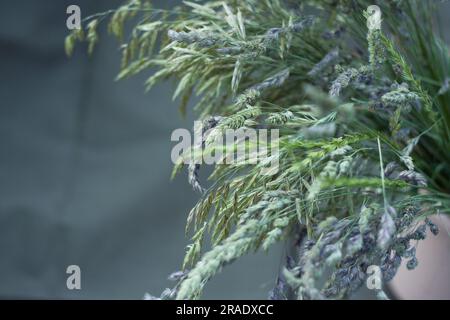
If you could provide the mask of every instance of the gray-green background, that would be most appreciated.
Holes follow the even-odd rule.
[[[93,56],[88,59],[85,48],[78,47],[72,60],[65,57],[63,45],[66,29],[66,7],[71,4],[78,3],[84,16],[117,7],[121,0],[48,0],[0,1],[0,298],[120,298],[141,299],[146,291],[156,295],[172,284],[166,280],[168,274],[180,267],[188,240],[184,234],[186,216],[198,197],[190,188],[184,172],[174,182],[169,180],[172,167],[170,152],[174,144],[170,140],[171,132],[177,128],[191,128],[194,117],[191,111],[186,120],[179,115],[176,104],[171,101],[173,83],[161,84],[145,95],[143,82],[150,73],[118,83],[113,80],[121,63],[117,42],[104,34]],[[248,257],[228,268],[207,287],[204,298],[265,298],[274,281],[281,257],[281,250],[275,249],[269,253]],[[69,291],[66,287],[66,267],[73,264],[81,266],[82,291]],[[155,1],[155,6],[169,8],[176,1]]]

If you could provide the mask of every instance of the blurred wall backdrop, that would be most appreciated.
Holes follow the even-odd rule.
[[[88,59],[85,47],[78,47],[73,58],[69,59],[65,56],[63,45],[66,34],[66,8],[71,4],[79,5],[84,16],[118,7],[120,0],[49,0],[43,1],[17,0],[0,3],[0,231],[0,298],[68,298],[99,299],[108,298],[141,299],[146,291],[158,296],[164,288],[173,285],[165,278],[181,266],[185,246],[189,243],[184,234],[186,216],[198,197],[191,189],[184,173],[172,183],[169,179],[172,167],[170,156],[172,145],[170,135],[175,128],[192,128],[194,116],[191,112],[185,120],[179,115],[176,103],[171,102],[173,83],[161,84],[148,94],[144,94],[144,76],[121,82],[114,82],[120,63],[119,44],[104,32],[93,56]],[[265,298],[273,285],[281,257],[281,250],[276,249],[266,254],[251,256],[229,267],[207,287],[204,298]],[[74,264],[81,267],[81,290],[69,291],[66,287],[66,267]],[[177,1],[154,1],[155,6],[169,8]]]

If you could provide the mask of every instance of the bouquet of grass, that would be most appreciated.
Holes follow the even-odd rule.
[[[83,29],[74,31],[66,38],[66,50],[70,55],[77,40],[86,40],[92,52],[98,38],[96,28],[105,19],[109,19],[109,31],[119,39],[123,53],[122,67],[117,79],[123,79],[156,67],[158,71],[149,77],[146,83],[149,90],[156,82],[171,78],[178,82],[173,98],[180,98],[182,114],[192,94],[198,97],[195,109],[206,129],[266,128],[279,130],[279,152],[270,156],[278,158],[279,170],[273,175],[260,174],[265,163],[249,164],[244,161],[230,165],[216,164],[211,177],[213,183],[205,189],[198,179],[199,164],[188,164],[189,182],[202,196],[188,216],[188,227],[192,234],[192,244],[188,246],[182,270],[170,276],[178,282],[173,289],[163,292],[161,299],[199,299],[206,283],[226,265],[252,251],[266,250],[274,243],[288,239],[295,243],[270,297],[276,299],[345,299],[366,282],[369,267],[376,266],[381,270],[379,280],[386,283],[394,277],[403,259],[407,259],[407,269],[413,269],[419,264],[414,251],[418,241],[438,232],[438,227],[427,217],[450,212],[450,60],[448,47],[440,40],[435,11],[440,1],[416,0],[377,1],[373,0],[261,0],[185,1],[178,7],[168,10],[154,9],[149,1],[132,0],[117,9],[87,18]],[[203,136],[199,153],[208,150],[209,138]],[[206,251],[203,247],[206,238],[211,239],[211,247]],[[387,298],[381,286],[377,288],[379,298]],[[124,32],[127,20],[132,26],[130,33]],[[184,167],[181,162],[175,167],[174,174]]]

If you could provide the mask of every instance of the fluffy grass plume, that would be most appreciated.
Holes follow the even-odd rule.
[[[266,250],[273,244],[286,238],[298,240],[295,256],[289,257],[270,297],[284,300],[288,291],[299,299],[326,299],[347,298],[365,283],[367,268],[372,265],[381,267],[383,282],[391,281],[404,258],[410,270],[416,267],[415,245],[427,236],[427,230],[437,235],[438,229],[427,217],[433,214],[450,214],[450,93],[449,88],[450,64],[448,47],[440,39],[435,14],[440,2],[424,0],[385,1],[345,0],[332,1],[268,0],[185,1],[178,7],[167,10],[154,9],[150,1],[132,0],[117,9],[85,18],[85,29],[70,34],[66,40],[67,53],[72,53],[76,41],[87,41],[90,52],[98,41],[97,28],[106,20],[110,32],[120,40],[123,57],[119,80],[141,73],[148,73],[147,88],[166,79],[174,79],[177,84],[173,97],[181,102],[180,111],[184,113],[192,94],[200,97],[194,108],[201,120],[218,128],[276,128],[280,130],[279,171],[274,176],[261,175],[264,164],[217,165],[211,177],[213,184],[203,187],[198,179],[199,165],[189,167],[189,181],[202,196],[188,216],[188,227],[193,235],[176,286],[158,298],[198,299],[206,283],[227,264],[254,250]],[[201,141],[200,150],[208,149],[208,141]],[[212,244],[203,248],[207,238]],[[380,289],[379,297],[386,297]]]

